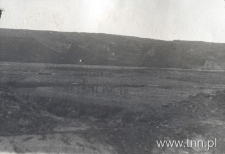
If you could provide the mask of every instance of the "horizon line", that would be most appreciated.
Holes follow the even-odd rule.
[[[181,41],[184,42],[197,42],[208,43],[221,44],[225,44],[225,42],[214,42],[199,40],[181,40],[177,39],[171,40],[158,39],[154,38],[143,37],[130,35],[116,34],[109,33],[99,32],[90,32],[80,31],[82,32],[76,31],[65,31],[49,30],[45,29],[41,30],[35,29],[28,29],[6,28],[0,28],[0,29],[7,30],[18,30],[31,31],[35,31],[39,32],[37,31],[50,32],[65,33],[79,33],[94,34],[98,34],[111,35],[125,37],[129,37],[143,39],[155,40],[169,42]]]

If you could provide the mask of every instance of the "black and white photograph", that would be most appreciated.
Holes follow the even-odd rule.
[[[0,154],[225,154],[225,149],[225,0],[219,0],[0,0]]]

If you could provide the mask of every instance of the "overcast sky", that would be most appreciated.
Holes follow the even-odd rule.
[[[134,36],[157,39],[170,40],[178,39],[183,40],[198,40],[212,42],[225,42],[225,0],[0,0],[0,7],[4,8],[5,11],[0,22],[0,28],[27,29],[65,31],[107,33]]]

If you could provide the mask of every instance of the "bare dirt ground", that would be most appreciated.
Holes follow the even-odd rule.
[[[129,68],[121,68],[81,67],[70,65],[30,64],[19,63],[2,63],[0,67],[0,119],[1,123],[0,128],[0,152],[5,153],[70,153],[133,154],[180,154],[184,153],[197,154],[221,154],[225,152],[224,144],[225,132],[225,107],[224,103],[225,97],[225,72],[221,71],[171,70],[167,69]],[[157,147],[156,140],[183,140],[187,139],[208,141],[207,140],[217,139],[216,147],[210,149],[197,147],[161,148]]]

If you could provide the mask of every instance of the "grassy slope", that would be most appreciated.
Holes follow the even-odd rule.
[[[220,69],[224,68],[224,59],[225,53],[224,51],[225,45],[221,44],[201,42],[175,41],[164,41],[149,39],[103,34],[58,32],[44,31],[13,30],[12,30],[0,29],[0,55],[2,61],[40,62],[53,63],[65,63],[74,64],[78,63],[80,59],[84,59],[84,64],[100,65],[141,66],[167,68],[198,68],[203,67],[206,63],[210,63],[204,68],[211,69]]]

